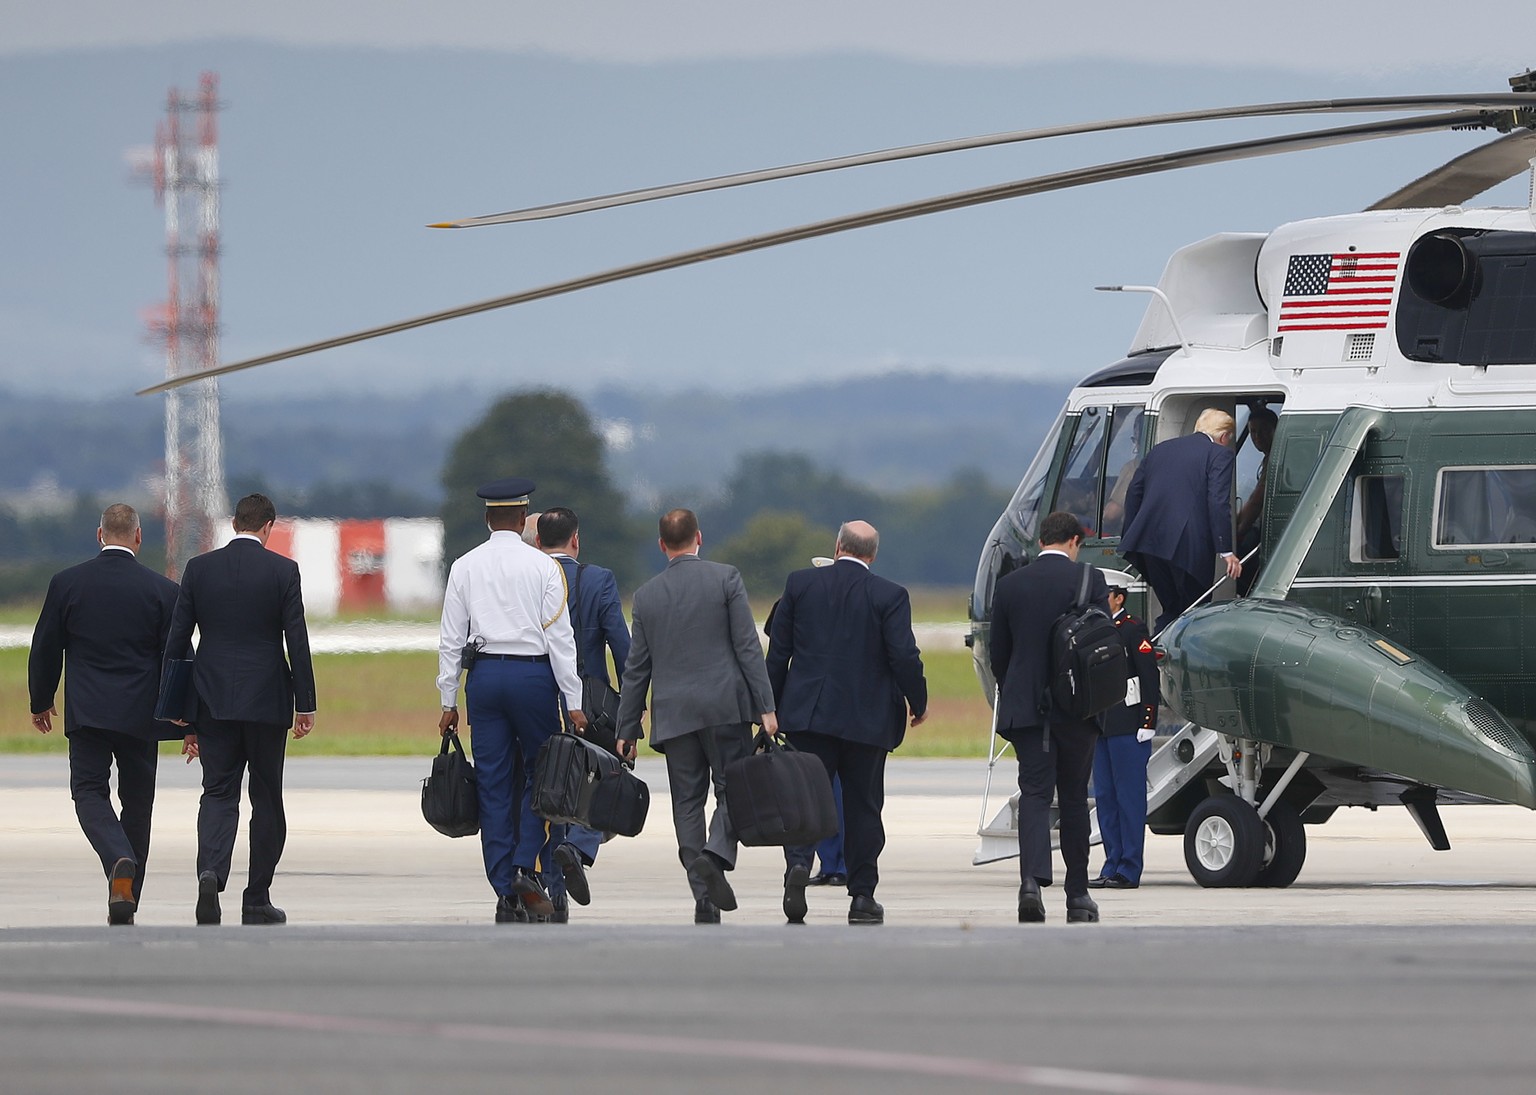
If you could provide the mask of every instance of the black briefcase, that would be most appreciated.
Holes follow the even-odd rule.
[[[726,807],[740,843],[749,846],[794,846],[814,844],[834,834],[840,828],[830,780],[822,761],[812,754],[795,751],[784,739],[759,732],[754,742],[754,753],[725,766]]]
[[[648,812],[650,798],[647,784],[628,769],[621,766],[618,770],[588,785],[584,807],[585,825],[592,829],[629,837],[637,836],[643,828]]]
[[[479,810],[476,774],[455,731],[443,736],[439,754],[433,758],[431,774],[422,781],[421,803],[424,819],[437,831],[449,837],[460,837],[473,835],[479,832]]]
[[[198,697],[193,681],[194,659],[168,659],[164,665],[159,693],[153,715],[155,720],[160,721],[194,723],[198,713]]]
[[[531,807],[537,815],[557,824],[577,823],[586,824],[585,812],[592,785],[620,771],[622,766],[617,756],[575,734],[559,733],[550,737],[540,748],[534,768]]]

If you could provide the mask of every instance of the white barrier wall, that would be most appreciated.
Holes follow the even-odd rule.
[[[386,600],[390,608],[402,611],[440,608],[444,590],[443,557],[443,530],[441,520],[433,518],[391,518],[384,522],[385,553],[384,560],[384,585]]]

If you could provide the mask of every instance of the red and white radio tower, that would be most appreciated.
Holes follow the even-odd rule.
[[[158,128],[152,171],[156,197],[165,212],[169,299],[149,324],[153,336],[165,345],[167,378],[219,364],[219,175],[217,137],[217,74],[203,73],[195,99],[170,89],[165,120]],[[212,548],[215,525],[229,513],[224,481],[218,383],[214,378],[165,392],[165,511],[168,575],[178,578],[189,557]],[[192,213],[196,227],[192,242],[184,242],[184,209]]]

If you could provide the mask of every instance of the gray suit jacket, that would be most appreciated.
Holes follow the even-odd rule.
[[[623,673],[617,737],[634,741],[644,736],[639,723],[650,691],[652,743],[660,750],[668,740],[708,727],[757,721],[762,713],[775,710],[761,643],[739,572],[733,567],[685,554],[672,559],[665,570],[636,589],[632,604],[632,643]]]

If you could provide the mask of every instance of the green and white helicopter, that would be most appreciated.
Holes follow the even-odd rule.
[[[1237,118],[1364,113],[1402,117],[1177,151],[1045,175],[770,232],[449,309],[166,380],[149,393],[425,325],[774,246],[963,207],[1157,172],[1391,136],[1451,129],[1494,129],[1499,135],[1360,212],[1286,224],[1266,234],[1219,234],[1176,251],[1157,286],[1114,286],[1152,296],[1127,356],[1077,384],[983,548],[970,607],[970,642],[984,693],[994,692],[987,657],[991,593],[999,576],[1033,558],[1039,518],[1054,509],[1072,509],[1092,532],[1081,556],[1122,579],[1145,612],[1153,609],[1146,586],[1118,554],[1117,487],[1154,443],[1188,432],[1203,408],[1224,407],[1239,420],[1239,491],[1263,480],[1259,541],[1246,566],[1259,575],[1243,597],[1223,583],[1158,637],[1164,701],[1175,717],[1149,766],[1149,827],[1183,835],[1187,867],[1203,886],[1290,885],[1305,862],[1305,825],[1323,823],[1341,806],[1403,805],[1436,849],[1450,846],[1437,807],[1455,803],[1536,803],[1536,208],[1469,208],[1464,202],[1531,168],[1536,148],[1536,76],[1512,78],[1512,92],[1273,103],[1060,126],[900,148],[448,222],[437,227],[475,227],[559,216],[810,173],[1073,134]],[[1017,854],[1012,802],[990,819],[984,793],[977,864]],[[1261,406],[1279,414],[1270,454],[1261,461],[1246,431],[1247,416]],[[999,757],[994,735],[987,780]]]

